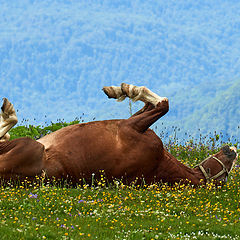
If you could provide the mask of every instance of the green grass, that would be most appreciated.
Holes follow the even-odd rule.
[[[176,186],[171,188],[166,185],[141,188],[132,186],[90,187],[85,187],[73,189],[44,186],[33,186],[29,188],[15,187],[5,187],[1,189],[0,202],[1,227],[0,232],[1,239],[44,239],[169,239],[191,239],[195,236],[199,239],[220,239],[224,236],[228,239],[238,239],[240,235],[239,183],[232,179],[226,186],[217,189],[210,185],[206,188],[200,188],[194,189],[188,186]],[[233,176],[237,178],[240,172],[234,171]]]
[[[75,188],[61,188],[56,185],[52,186],[47,184],[37,183],[30,184],[26,187],[21,186],[7,186],[1,187],[0,196],[0,239],[130,239],[240,239],[240,168],[236,167],[231,174],[227,183],[222,187],[214,187],[211,183],[206,187],[193,188],[189,186],[179,185],[171,186],[159,184],[148,186],[125,186],[118,182],[107,186],[104,177],[92,187],[87,185]],[[215,142],[219,139],[215,138],[214,142],[210,139],[207,145],[189,141],[182,145],[172,141],[165,145],[169,151],[184,163],[192,166],[210,154],[218,151]],[[31,138],[36,138],[46,133],[42,132],[44,128],[30,126],[32,127],[19,127],[12,130],[14,137],[23,136],[17,132],[25,128]],[[56,126],[53,124],[45,128],[46,132],[55,131],[60,124]]]

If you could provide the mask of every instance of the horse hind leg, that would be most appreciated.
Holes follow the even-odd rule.
[[[11,104],[7,98],[4,98],[3,104],[1,108],[0,121],[0,141],[5,141],[10,139],[10,134],[7,132],[18,122],[15,110],[12,103]]]

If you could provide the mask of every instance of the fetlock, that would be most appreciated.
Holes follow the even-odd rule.
[[[142,87],[138,87],[131,84],[122,83],[121,86],[122,92],[135,102],[136,101],[140,99],[142,90]]]
[[[14,115],[16,114],[12,103],[9,102],[7,98],[3,98],[4,102],[3,100],[3,104],[1,108],[2,112],[1,114],[4,120],[5,119],[9,118],[9,116]]]
[[[109,87],[103,87],[103,89],[102,89],[104,92],[108,97],[109,98],[113,98],[118,100],[119,101],[123,101],[126,97],[125,93],[124,95],[121,89],[121,87],[111,86]]]

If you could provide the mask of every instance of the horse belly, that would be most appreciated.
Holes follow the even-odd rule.
[[[75,179],[83,178],[91,179],[93,172],[96,176],[100,175],[100,171],[103,170],[108,179],[115,178],[119,178],[123,176],[127,176],[131,178],[143,176],[154,176],[157,164],[159,151],[161,153],[162,144],[160,139],[152,131],[148,131],[145,134],[139,133],[131,129],[120,129],[117,124],[111,122],[104,125],[102,124],[96,124],[86,125],[82,128],[74,127],[70,128],[66,128],[62,131],[55,134],[51,134],[38,141],[45,145],[46,151],[46,158],[45,167],[50,174],[48,175],[55,175],[63,177],[70,176]]]
[[[93,172],[94,173],[98,174],[101,169],[108,173],[113,172],[114,164],[114,158],[108,156],[119,155],[118,151],[119,147],[116,141],[116,136],[108,129],[103,129],[99,124],[95,126],[93,124],[82,127],[75,126],[77,127],[66,128],[46,136],[38,140],[41,143],[45,146],[46,156],[44,167],[49,176],[56,176],[59,178],[65,178],[66,176],[70,176],[75,179],[83,178],[91,178]]]

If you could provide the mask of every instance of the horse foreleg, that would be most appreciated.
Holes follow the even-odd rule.
[[[116,101],[122,101],[127,97],[122,91],[121,87],[113,86],[106,86],[108,87],[103,87],[103,89],[102,89],[104,92],[108,97],[109,98],[113,98],[118,100]]]
[[[163,97],[161,97],[151,91],[147,88],[143,86],[139,87],[131,84],[122,83],[121,86],[122,87],[113,86],[107,87],[103,87],[103,90],[106,95],[110,98],[114,98],[118,100],[118,101],[122,101],[127,97],[128,97],[134,101],[134,102],[139,100],[144,102],[145,103],[150,103],[156,107],[156,105],[164,100],[167,100],[167,98]]]
[[[130,118],[131,118],[143,113],[144,112],[152,110],[154,107],[154,105],[148,102],[146,102],[143,108],[138,111],[131,116]]]
[[[147,88],[143,86],[139,87],[131,84],[122,83],[121,85],[121,89],[123,93],[133,100],[134,102],[139,100],[146,103],[150,103],[156,107],[158,103],[163,101],[166,100],[167,100],[167,98],[158,96],[158,95],[151,91]]]
[[[128,97],[134,101],[134,102],[139,100],[145,103],[144,107],[137,112],[132,116],[130,117],[134,117],[143,113],[151,110],[155,108],[160,101],[160,103],[163,101],[168,101],[168,99],[164,97],[161,97],[151,91],[147,88],[143,86],[139,87],[131,84],[122,83],[120,87],[115,86],[103,87],[103,91],[109,98],[113,98],[118,100],[116,101],[122,101],[127,97]]]
[[[145,106],[139,111],[131,117],[128,119],[124,121],[126,125],[130,126],[134,128],[140,132],[143,132],[147,130],[151,125],[168,112],[169,108],[168,99],[165,97],[161,97],[151,91],[147,88],[143,86],[144,87],[138,87],[133,85],[122,83],[121,86],[122,93],[130,98],[134,101],[138,101],[139,100],[145,102]]]
[[[158,103],[156,107],[148,111],[146,111],[141,114],[134,116],[130,117],[129,119],[123,120],[124,124],[130,126],[130,127],[135,129],[140,132],[144,132],[154,123],[168,112],[169,108],[168,101],[164,99],[163,101]]]
[[[0,121],[0,141],[2,141],[9,140],[10,138],[8,131],[18,122],[15,110],[12,103],[9,102],[7,98],[2,99],[4,100],[3,104],[1,108]]]

